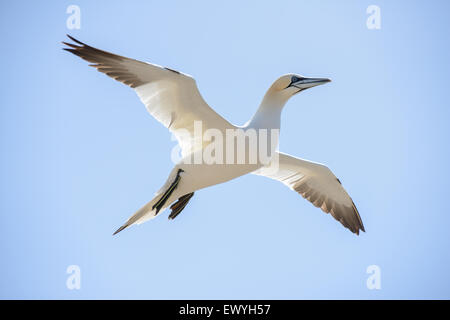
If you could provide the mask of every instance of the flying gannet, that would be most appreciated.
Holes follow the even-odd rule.
[[[195,80],[190,76],[172,69],[124,57],[94,48],[83,43],[68,35],[74,43],[62,42],[70,48],[63,48],[91,63],[97,70],[133,88],[150,113],[154,117],[174,134],[181,149],[181,157],[172,170],[166,182],[150,201],[129,218],[114,234],[134,224],[139,224],[155,217],[170,205],[169,219],[174,219],[184,208],[197,190],[225,182],[249,173],[263,176],[279,181],[300,194],[314,205],[329,213],[345,227],[357,234],[365,229],[356,206],[334,174],[324,165],[297,158],[277,151],[278,135],[258,135],[255,141],[259,149],[268,148],[269,163],[258,158],[256,162],[216,161],[211,163],[191,161],[194,159],[201,159],[204,152],[211,147],[213,139],[205,139],[204,135],[211,131],[226,136],[230,130],[243,130],[244,132],[269,130],[273,132],[280,129],[280,118],[282,109],[290,97],[306,89],[326,83],[331,80],[323,78],[308,78],[294,74],[283,75],[275,81],[266,93],[255,115],[242,127],[234,126],[209,107],[198,90]],[[234,161],[236,148],[226,149],[222,147],[215,150],[218,154],[222,151]],[[245,159],[250,157],[250,143],[243,146]],[[196,122],[201,124],[200,128]]]

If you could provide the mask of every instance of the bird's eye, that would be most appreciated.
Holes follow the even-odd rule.
[[[293,83],[300,81],[301,79],[296,76],[292,76],[291,81]]]

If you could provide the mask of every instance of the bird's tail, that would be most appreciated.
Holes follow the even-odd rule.
[[[154,206],[159,200],[161,196],[161,194],[157,194],[154,198],[142,207],[125,222],[120,228],[116,230],[113,234],[114,235],[125,229],[130,226],[136,224],[140,224],[144,222],[154,218],[157,214],[157,208],[154,208]]]
[[[132,216],[128,219],[129,220],[112,234],[114,235],[134,224],[140,224],[153,218],[160,212],[164,211],[165,208],[170,205],[170,201],[168,204],[167,202],[177,187],[181,179],[181,173],[185,171],[180,168],[175,167],[172,171],[168,179],[162,188],[157,193],[154,198],[140,209]],[[183,210],[192,195],[184,197],[181,197],[177,203],[177,205],[172,206],[173,212],[170,218],[173,219]]]

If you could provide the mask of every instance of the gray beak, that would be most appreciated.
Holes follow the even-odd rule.
[[[302,90],[306,89],[320,85],[330,82],[331,82],[331,80],[327,78],[304,78],[296,82],[291,83],[289,86],[290,87],[295,87]]]

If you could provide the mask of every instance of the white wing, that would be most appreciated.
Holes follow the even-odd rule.
[[[345,227],[349,229],[354,233],[359,234],[359,230],[365,231],[363,224],[357,209],[352,200],[343,187],[339,180],[326,166],[297,158],[291,156],[283,153],[279,153],[279,167],[276,171],[272,169],[262,168],[252,173],[261,175],[281,182],[301,195],[315,206],[321,208],[324,212],[329,213]]]
[[[137,93],[151,115],[159,121],[175,135],[181,147],[183,157],[205,146],[202,137],[198,135],[198,140],[194,142],[194,121],[201,121],[202,124],[201,136],[205,130],[212,128],[222,130],[233,126],[208,106],[201,96],[193,78],[177,71],[117,55],[91,47],[69,36],[67,36],[77,44],[62,42],[69,46],[66,50],[92,63],[91,66],[113,78],[133,88]]]

